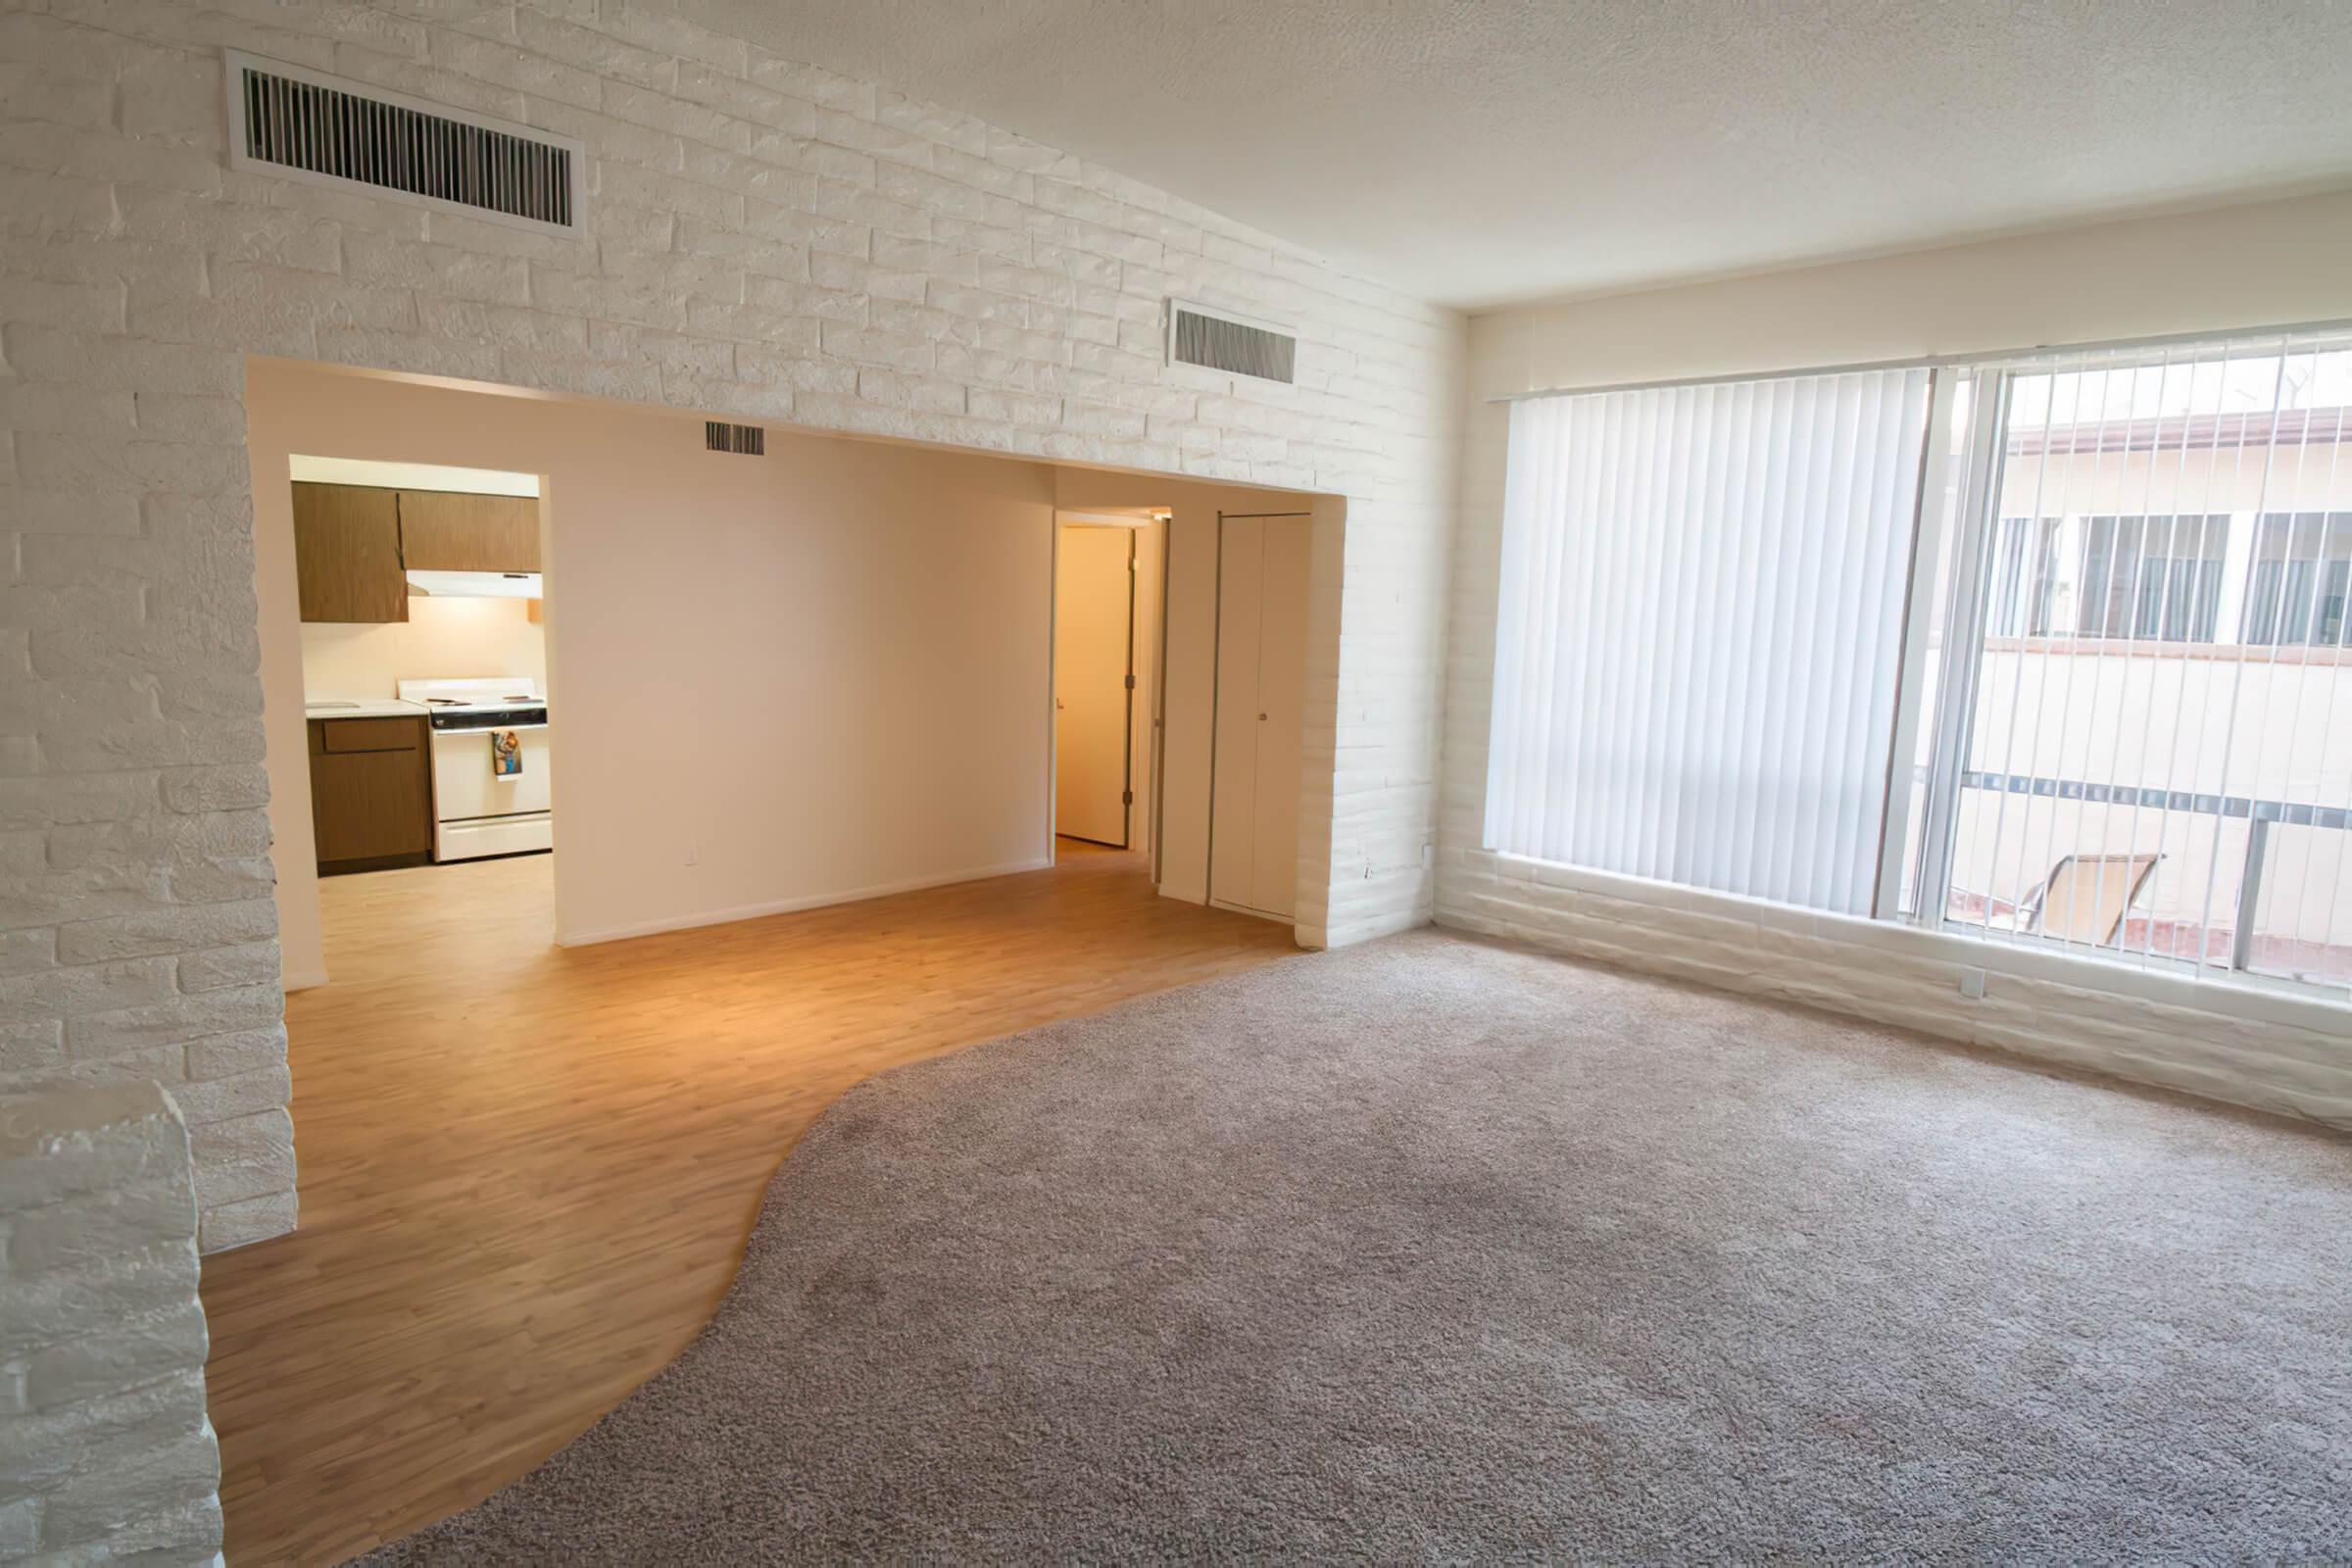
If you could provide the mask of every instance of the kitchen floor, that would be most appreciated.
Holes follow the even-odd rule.
[[[535,1465],[676,1354],[701,1328],[729,1282],[764,1184],[798,1133],[838,1094],[874,1071],[1153,991],[1270,962],[1296,951],[1287,926],[1157,898],[1142,857],[1062,842],[1054,869],[717,927],[565,951],[552,947],[552,857],[540,856],[329,878],[321,886],[330,985],[288,998],[302,1227],[293,1235],[205,1260],[203,1294],[211,1324],[210,1405],[222,1447],[229,1560],[331,1562],[472,1502]]]

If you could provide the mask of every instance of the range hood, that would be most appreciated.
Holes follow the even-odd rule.
[[[477,597],[538,599],[543,597],[541,573],[532,572],[458,571],[410,569],[405,574],[413,594],[430,597]]]

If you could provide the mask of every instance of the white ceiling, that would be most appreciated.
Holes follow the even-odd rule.
[[[672,8],[790,57],[890,84],[1155,184],[1422,298],[1473,308],[1946,242],[2106,215],[2352,183],[2352,3],[2342,0],[660,0]]]

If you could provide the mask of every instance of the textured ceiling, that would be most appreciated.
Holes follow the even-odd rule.
[[[2352,3],[2340,0],[654,0],[787,56],[887,83],[1104,165],[1301,245],[1415,296],[1474,308],[1949,241],[2118,213],[2352,182]]]

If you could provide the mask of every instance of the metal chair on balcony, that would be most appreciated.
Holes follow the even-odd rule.
[[[2065,855],[2054,865],[2044,880],[2021,902],[1985,897],[1985,927],[2103,946],[2113,944],[2127,916],[2143,892],[2162,854],[2150,853]]]

